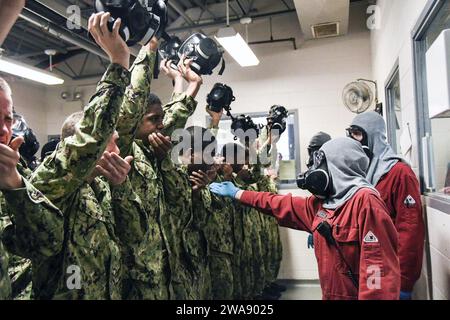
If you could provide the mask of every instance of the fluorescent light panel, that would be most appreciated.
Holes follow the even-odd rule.
[[[2,57],[0,57],[0,71],[41,83],[48,85],[56,85],[65,83],[63,79],[52,74],[44,70],[39,69],[35,67]]]
[[[231,27],[229,27],[220,29],[215,37],[216,39],[225,49],[242,67],[253,66],[258,65],[259,61],[258,59],[249,46],[244,40],[239,33],[238,33]]]

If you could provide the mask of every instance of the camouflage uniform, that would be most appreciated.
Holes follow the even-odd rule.
[[[211,282],[212,298],[215,300],[230,300],[234,298],[233,260],[234,256],[233,221],[234,208],[232,200],[218,197],[205,188],[201,190],[201,201],[194,201],[194,212],[202,212],[205,219],[204,232],[207,244],[208,262],[211,275]],[[218,177],[219,182],[222,178]]]
[[[31,176],[31,182],[49,198],[64,213],[64,242],[62,251],[40,265],[33,264],[33,271],[40,281],[34,281],[33,290],[37,298],[50,299],[121,299],[121,268],[120,253],[116,239],[112,232],[114,228],[112,214],[107,203],[110,190],[99,178],[95,178],[91,183],[87,182],[115,130],[125,89],[130,81],[129,71],[116,64],[111,64],[98,85],[96,92],[85,109],[83,118],[77,126],[76,134],[63,140],[53,154],[47,157]],[[80,280],[81,288],[77,287],[77,280]]]
[[[211,299],[211,279],[207,259],[207,243],[204,232],[206,221],[206,210],[199,210],[196,204],[200,202],[200,199],[195,199],[189,179],[188,171],[186,166],[175,165],[168,156],[161,162],[161,171],[164,183],[167,219],[161,222],[165,225],[164,229],[169,229],[173,230],[172,236],[167,239],[171,250],[170,258],[172,275],[172,285],[176,299]]]
[[[271,216],[267,215],[262,215],[264,222],[266,228],[268,232],[268,240],[266,264],[266,274],[267,284],[269,285],[277,279],[278,274],[280,267],[282,256],[282,246],[278,224],[275,218]],[[278,193],[277,187],[275,181],[271,177],[267,176],[263,176],[257,185],[258,191],[265,192]]]
[[[18,298],[29,299],[32,278],[31,269],[31,261],[37,264],[60,251],[63,243],[63,217],[60,211],[32,185],[23,177],[24,187],[17,189],[5,191],[0,196],[0,233],[2,241],[0,241],[0,299],[11,298]],[[17,169],[23,176],[28,175],[28,171],[19,164]],[[8,261],[9,255],[9,272],[13,281],[12,292],[9,284],[9,277],[7,273]]]
[[[134,218],[130,217],[128,224],[139,236],[125,251],[127,270],[124,289],[126,299],[145,299],[160,300],[178,297],[171,284],[171,276],[178,282],[178,277],[182,279],[183,275],[172,274],[172,270],[181,270],[177,265],[177,250],[174,239],[181,233],[172,223],[173,217],[167,210],[164,195],[163,182],[158,162],[151,148],[140,140],[135,138],[136,133],[147,106],[155,54],[141,51],[136,59],[135,65],[140,71],[134,69],[132,80],[135,90],[134,95],[126,98],[128,107],[122,109],[117,129],[119,133],[119,144],[122,154],[131,154],[134,158],[129,177],[131,185],[142,206],[141,214]],[[169,135],[177,128],[183,128],[188,118],[195,110],[196,102],[184,93],[172,95],[171,101],[163,107],[166,114],[163,121],[165,128],[164,134]],[[182,290],[178,285],[176,291],[181,295]]]

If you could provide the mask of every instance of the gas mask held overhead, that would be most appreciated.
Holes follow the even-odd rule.
[[[313,163],[311,167],[305,172],[300,174],[297,179],[297,186],[301,189],[310,191],[312,194],[321,199],[325,199],[330,194],[331,188],[331,177],[329,173],[324,152],[320,150],[313,152]]]
[[[109,30],[111,30],[116,20],[120,17],[121,23],[119,33],[129,47],[138,43],[145,46],[154,36],[157,38],[169,38],[165,31],[168,20],[168,16],[166,4],[165,0],[153,0],[149,1],[141,0],[96,0],[94,4],[94,8],[96,12],[109,12],[111,15],[108,25]]]
[[[222,65],[218,74],[222,75],[225,68],[225,63],[222,56],[223,52],[218,47],[215,41],[201,33],[194,33],[183,42],[178,50],[178,55],[181,59],[182,54],[188,59],[192,59],[191,69],[199,75],[210,75],[214,69],[220,62],[222,59]]]
[[[191,68],[194,72],[200,75],[210,75],[222,59],[222,65],[218,74],[222,75],[225,68],[225,63],[222,56],[223,52],[218,47],[215,41],[201,33],[194,33],[183,42],[177,37],[167,38],[165,42],[161,43],[159,51],[159,54],[162,59],[172,60],[172,68],[177,69],[177,65],[184,54],[184,59],[192,59]]]
[[[208,94],[206,99],[209,109],[215,112],[221,112],[223,108],[229,112],[230,108],[231,102],[235,101],[235,97],[234,97],[232,89],[228,86],[224,84],[220,83],[216,83],[213,87],[210,93]]]
[[[288,116],[288,112],[284,106],[278,105],[273,105],[270,109],[268,119],[267,117],[268,126],[269,124],[271,130],[277,130],[280,135],[286,130],[286,120]]]

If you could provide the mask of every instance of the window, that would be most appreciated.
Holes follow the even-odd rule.
[[[401,145],[401,134],[409,134],[409,128],[406,128],[407,132],[403,132],[404,128],[401,128],[402,120],[401,99],[400,92],[400,88],[399,67],[397,63],[392,73],[392,75],[389,79],[386,86],[387,115],[387,124],[388,140],[393,149],[398,153],[406,154],[408,150],[402,150]],[[402,148],[406,149],[406,147]]]
[[[278,174],[280,184],[279,187],[284,189],[291,188],[296,188],[296,178],[300,171],[299,135],[299,131],[297,111],[289,111],[289,115],[287,121],[286,131],[282,135],[276,146],[278,156],[275,166],[269,168]],[[231,119],[228,117],[224,117],[219,124],[219,131],[217,136],[218,146],[218,150],[221,150],[222,146],[230,142],[235,142],[234,137],[231,131]],[[267,124],[267,113],[252,113],[247,115],[249,115],[255,124],[263,126]],[[210,119],[208,117],[207,122],[209,123]]]
[[[450,184],[450,148],[448,147],[450,134],[450,117],[432,118],[431,120],[429,116],[428,101],[426,58],[426,53],[442,32],[443,30],[450,29],[450,1],[440,0],[429,1],[427,8],[413,32],[413,39],[415,71],[416,100],[418,119],[418,123],[419,145],[424,156],[420,161],[420,165],[422,188],[423,191],[435,194],[444,198],[450,200],[449,190]]]

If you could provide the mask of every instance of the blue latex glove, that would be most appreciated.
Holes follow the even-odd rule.
[[[412,292],[408,292],[402,291],[400,293],[400,300],[412,300]]]
[[[224,197],[229,197],[234,199],[236,194],[240,189],[234,186],[234,184],[228,181],[227,182],[217,183],[211,183],[209,187],[209,188],[211,192]]]
[[[314,242],[313,235],[311,234],[309,234],[307,241],[307,245],[308,249],[310,248],[314,249]]]

